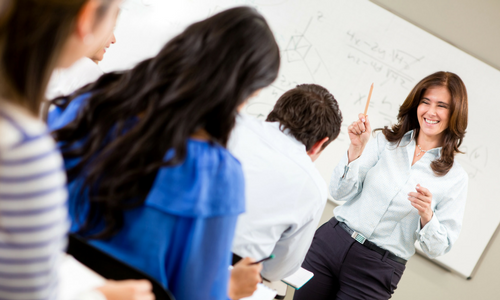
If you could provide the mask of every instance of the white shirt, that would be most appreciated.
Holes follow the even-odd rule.
[[[46,98],[50,100],[60,96],[65,96],[69,95],[78,89],[97,80],[104,73],[98,66],[98,65],[89,58],[85,57],[76,62],[70,67],[66,69],[59,69],[53,72],[52,76],[49,83],[46,94]]]
[[[404,135],[399,146],[389,142],[382,133],[378,133],[377,137],[369,142],[360,157],[348,164],[347,152],[335,169],[331,178],[330,191],[334,199],[347,202],[333,210],[337,219],[346,223],[349,227],[365,236],[370,241],[404,259],[408,259],[415,253],[415,242],[418,242],[428,257],[434,258],[448,252],[458,237],[462,225],[467,193],[468,175],[456,160],[448,173],[443,176],[436,176],[430,166],[431,162],[441,156],[441,147],[427,150],[416,164],[411,166],[416,145],[413,130]],[[432,192],[432,202],[433,218],[424,227],[420,229],[420,218],[417,209],[413,207],[408,199],[408,192],[416,192],[415,188],[418,183]]]
[[[240,115],[238,119],[227,147],[241,163],[244,171],[246,188],[246,212],[239,217],[233,244],[233,252],[243,257],[249,256],[258,260],[273,254],[276,257],[263,263],[263,276],[270,280],[279,280],[290,275],[300,267],[310,246],[312,239],[325,206],[327,197],[327,186],[308,155],[305,146],[291,135],[283,133],[279,128],[279,124],[261,121],[249,116]]]

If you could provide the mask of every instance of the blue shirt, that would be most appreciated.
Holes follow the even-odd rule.
[[[244,211],[244,180],[240,163],[224,148],[214,143],[189,139],[187,143],[187,156],[182,164],[171,167],[165,167],[160,169],[143,206],[124,212],[124,227],[109,240],[92,241],[94,245],[123,261],[147,273],[155,278],[174,294],[177,300],[210,299],[227,299],[227,288],[231,255],[231,246],[238,215]],[[49,119],[49,127],[54,130],[61,127],[73,120],[86,97],[76,98],[63,112],[56,109],[53,116]],[[72,232],[78,230],[80,220],[75,220],[75,203],[81,195],[76,179],[69,184],[69,210],[73,219]]]
[[[389,143],[381,132],[368,143],[360,157],[348,164],[347,152],[334,170],[330,185],[330,193],[336,200],[347,201],[344,205],[334,208],[335,217],[377,245],[405,259],[409,259],[415,253],[415,243],[417,240],[422,249],[431,259],[448,252],[458,237],[462,224],[467,192],[468,175],[456,161],[445,176],[436,176],[430,166],[431,162],[440,156],[441,148],[429,149],[412,167],[413,155],[415,149],[414,130],[405,134],[398,148],[394,143]],[[433,218],[424,227],[420,229],[420,217],[417,210],[408,199],[408,194],[415,191],[417,183],[428,189],[432,194],[432,202]]]

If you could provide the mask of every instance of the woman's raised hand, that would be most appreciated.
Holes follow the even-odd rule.
[[[350,162],[358,158],[362,153],[370,137],[371,131],[372,131],[370,123],[368,116],[360,113],[358,116],[358,120],[354,121],[351,125],[348,126],[348,134],[351,142],[348,153],[349,158],[349,162]]]

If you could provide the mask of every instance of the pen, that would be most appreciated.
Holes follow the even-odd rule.
[[[251,263],[251,265],[258,264],[267,260],[273,259],[275,257],[274,254],[269,255],[271,256],[262,259],[258,261]]]
[[[365,110],[364,113],[365,118],[368,110],[368,109],[370,101],[371,95],[372,95],[373,87],[373,82],[372,85],[371,85],[368,97],[366,104]]]

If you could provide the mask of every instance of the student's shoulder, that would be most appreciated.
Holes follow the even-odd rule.
[[[209,140],[204,140],[193,138],[189,138],[187,141],[187,159],[195,162],[206,168],[218,167],[221,164],[228,163],[232,165],[234,164],[239,165],[239,161],[229,152],[229,150],[215,141]]]
[[[240,162],[235,158],[223,147],[213,142],[189,139],[187,145],[187,154],[183,162],[177,165],[161,168],[148,198],[148,204],[166,212],[191,217],[209,217],[241,214],[244,210],[244,178]]]
[[[272,123],[266,121],[250,115],[240,114],[236,119],[236,123],[235,130],[245,130],[254,134],[258,136],[265,137],[269,132],[274,133],[272,132],[278,131],[282,133],[277,126],[272,125]]]
[[[263,149],[267,149],[267,151],[276,152],[283,152],[283,149],[288,149],[288,145],[290,141],[286,136],[286,134],[281,131],[278,123],[274,122],[270,123],[252,116],[240,114],[237,119],[236,124],[227,147],[232,151],[237,149],[246,151],[251,145],[258,146],[266,145],[269,147],[260,147],[259,151],[263,151]]]
[[[219,179],[225,179],[237,181],[238,180],[243,180],[242,168],[240,162],[224,147],[215,142],[190,139],[188,141],[188,151],[186,160],[188,164],[195,166],[198,171],[207,172],[213,174],[217,174]]]
[[[260,136],[260,133],[264,130],[265,122],[256,118],[255,117],[243,114],[239,114],[236,119],[235,125],[231,134],[230,143],[240,137],[245,137],[252,134],[256,136]]]
[[[241,164],[226,148],[214,142],[201,141],[193,140],[189,140],[188,155],[189,163],[195,166],[193,170],[206,175],[204,179],[229,189],[236,187],[243,189],[244,181],[244,177]]]
[[[9,148],[25,141],[43,137],[49,138],[47,128],[43,122],[23,108],[6,102],[3,102],[0,106],[0,136],[2,137],[0,140],[0,148],[5,149]]]
[[[237,117],[235,127],[231,133],[227,146],[230,152],[245,165],[250,161],[264,157],[271,157],[279,154],[275,147],[279,145],[279,136],[278,139],[271,137],[273,136],[269,130],[268,126],[269,124],[252,116],[242,115]]]

